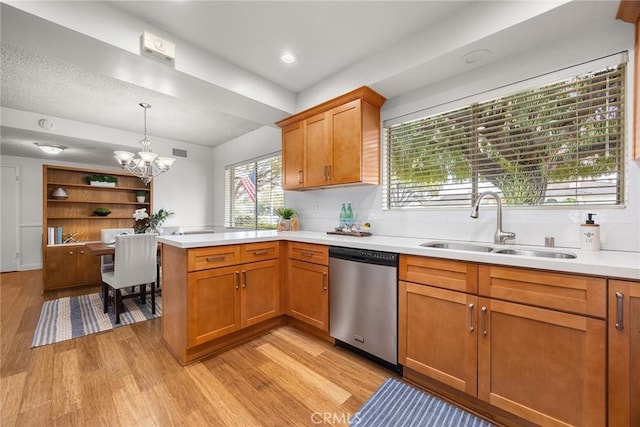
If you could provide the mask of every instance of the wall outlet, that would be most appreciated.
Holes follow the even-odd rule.
[[[315,214],[319,213],[318,212],[318,203],[317,201],[313,201],[312,204],[312,212]]]

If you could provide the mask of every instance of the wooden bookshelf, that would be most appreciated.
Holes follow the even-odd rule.
[[[100,258],[87,253],[83,243],[100,240],[101,228],[132,228],[136,225],[132,216],[135,209],[146,208],[149,214],[153,210],[152,198],[152,182],[147,186],[138,178],[130,174],[119,172],[43,165],[43,291],[100,283]],[[85,179],[92,174],[103,174],[118,178],[115,187],[108,187],[89,185]],[[64,243],[49,242],[48,227],[62,227],[64,236],[75,233],[74,242]],[[99,216],[93,213],[97,207],[104,207],[112,210],[108,216]],[[59,188],[64,189],[68,196],[66,199],[53,198],[53,192]],[[145,191],[145,202],[138,202],[136,196],[138,191]]]

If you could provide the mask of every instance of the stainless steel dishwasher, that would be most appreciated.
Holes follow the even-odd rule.
[[[330,335],[335,338],[336,344],[357,352],[398,372],[401,368],[397,363],[398,331],[398,254],[394,253],[339,247],[329,247],[330,303]]]

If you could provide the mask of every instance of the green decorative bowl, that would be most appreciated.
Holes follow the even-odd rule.
[[[95,215],[105,217],[103,216],[107,216],[112,212],[107,208],[96,208],[93,212]]]

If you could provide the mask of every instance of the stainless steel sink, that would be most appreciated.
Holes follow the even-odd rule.
[[[515,255],[531,257],[536,257],[562,259],[573,259],[578,258],[576,254],[569,252],[564,252],[549,250],[542,250],[496,247],[489,245],[459,242],[441,241],[433,241],[420,244],[419,246],[431,248],[466,251],[470,251],[508,255]]]
[[[521,249],[495,249],[493,252],[497,254],[504,254],[525,256],[534,257],[540,257],[562,259],[574,259],[578,257],[575,254],[566,252],[548,251],[529,250]]]
[[[493,250],[493,246],[471,244],[467,243],[447,242],[437,241],[439,242],[427,242],[419,245],[423,247],[456,250],[470,251],[481,252],[490,252]]]

